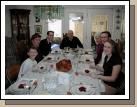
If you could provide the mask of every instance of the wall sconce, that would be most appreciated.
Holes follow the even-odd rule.
[[[40,18],[39,17],[35,17],[35,21],[38,22],[40,22]]]
[[[118,20],[115,22],[118,24],[120,24],[120,21]]]
[[[119,30],[121,28],[118,26],[116,26],[116,29]]]

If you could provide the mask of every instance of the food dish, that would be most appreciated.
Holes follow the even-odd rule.
[[[31,94],[33,90],[37,87],[38,81],[35,79],[29,79],[23,78],[17,82],[13,85],[12,86],[10,92],[11,94],[18,95]]]
[[[71,70],[72,69],[72,65],[70,60],[68,59],[64,59],[60,60],[60,61],[56,63],[56,68],[58,71],[67,72]]]
[[[92,85],[84,84],[78,84],[80,85],[73,86],[70,90],[70,92],[74,95],[96,95],[97,94],[96,90],[97,89],[91,86]]]
[[[91,86],[96,87],[97,84],[95,79],[91,78],[90,76],[84,75],[79,74],[79,75],[76,76],[74,75],[71,76],[71,85],[74,86],[72,85],[83,84],[90,84]]]

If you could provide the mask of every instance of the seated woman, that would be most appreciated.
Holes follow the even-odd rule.
[[[95,37],[96,49],[96,55],[97,55],[95,59],[95,64],[97,64],[101,58],[103,50],[104,45],[103,45],[101,40],[100,33],[98,32],[96,33],[94,39]]]
[[[27,52],[28,48],[33,47],[35,47],[37,49],[38,53],[38,54],[35,59],[36,59],[37,63],[41,61],[43,58],[41,54],[39,49],[39,45],[41,40],[41,35],[40,35],[37,33],[36,33],[31,36],[31,40],[29,45],[25,47],[24,51],[22,53],[21,59],[21,63],[23,63],[28,57]]]
[[[110,90],[107,90],[110,92],[107,94],[116,94],[120,92],[120,94],[124,94],[125,87],[124,86],[124,75],[122,71],[121,73],[122,64],[122,60],[118,54],[117,54],[114,43],[111,41],[107,41],[106,43],[105,41],[104,47],[103,49],[106,55],[104,61],[103,68],[104,72],[103,75],[97,75],[97,79],[98,78],[104,81],[104,84],[105,82],[108,86]]]

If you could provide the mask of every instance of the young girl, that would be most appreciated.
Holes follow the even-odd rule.
[[[27,55],[30,57],[26,59],[22,64],[18,75],[18,80],[20,78],[26,73],[30,71],[32,71],[32,69],[37,63],[35,59],[35,58],[38,54],[37,49],[33,47],[30,47],[28,50]]]

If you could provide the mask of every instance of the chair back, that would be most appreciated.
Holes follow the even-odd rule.
[[[121,56],[123,49],[123,45],[120,39],[117,39],[116,42],[116,47],[119,54]]]
[[[12,84],[15,80],[16,82],[16,78],[17,79],[20,68],[20,64],[15,64],[13,65],[6,70],[6,74],[8,81]]]

